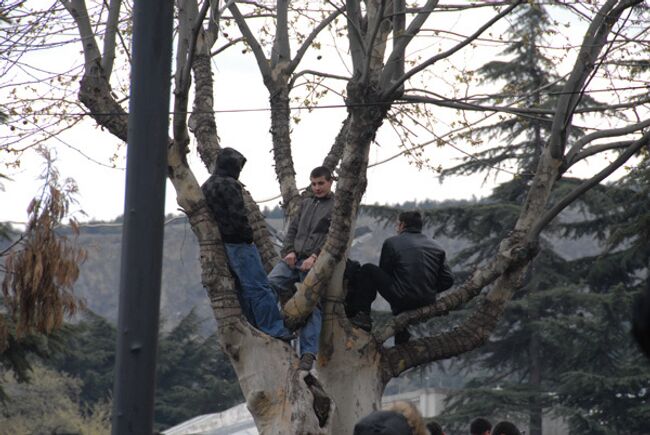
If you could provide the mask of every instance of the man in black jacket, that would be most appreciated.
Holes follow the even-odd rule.
[[[445,251],[430,238],[421,232],[423,224],[421,214],[415,210],[399,214],[397,229],[398,235],[387,239],[382,248],[379,266],[368,263],[361,266],[360,270],[349,279],[348,294],[346,301],[346,309],[348,317],[370,316],[371,305],[378,291],[389,302],[393,314],[415,309],[435,302],[436,294],[453,286],[453,276],[445,258]],[[404,330],[396,335],[396,344],[406,342],[409,338],[408,331]]]
[[[290,222],[282,251],[283,259],[274,268],[269,275],[270,284],[283,301],[287,299],[295,292],[294,284],[302,281],[314,264],[325,242],[331,221],[331,216],[334,204],[334,196],[331,191],[333,180],[330,170],[323,166],[313,169],[310,175],[311,188],[313,196],[307,197],[302,200],[299,211]],[[321,311],[317,305],[307,319],[300,332],[300,350],[301,356],[299,369],[304,370],[310,370],[318,350],[321,327]]]
[[[277,305],[277,301],[269,283],[258,252],[253,240],[253,231],[247,218],[241,186],[238,177],[246,161],[243,155],[231,148],[223,148],[217,156],[215,172],[202,186],[206,201],[218,225],[231,269],[238,281],[240,302],[244,313],[251,325],[272,336],[288,341],[293,337],[285,326]]]

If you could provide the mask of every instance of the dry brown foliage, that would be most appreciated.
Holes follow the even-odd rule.
[[[79,265],[86,259],[86,252],[75,244],[80,229],[75,219],[70,219],[70,225],[73,235],[72,240],[57,230],[69,212],[70,205],[74,203],[74,195],[77,191],[77,187],[73,180],[68,179],[59,185],[57,170],[53,168],[51,159],[46,155],[48,165],[44,177],[44,187],[40,197],[33,199],[27,210],[29,217],[25,230],[18,242],[5,255],[4,262],[5,274],[2,284],[3,299],[5,314],[15,322],[17,338],[33,332],[47,334],[62,326],[65,315],[73,315],[82,304],[74,295],[72,289],[79,275]],[[0,352],[6,347],[7,328],[3,320],[4,316],[0,315]]]

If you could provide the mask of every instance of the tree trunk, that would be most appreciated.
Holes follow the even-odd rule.
[[[385,387],[380,371],[380,354],[378,350],[378,343],[366,332],[353,327],[347,320],[339,319],[332,328],[332,342],[337,343],[337,347],[329,358],[319,357],[318,373],[323,382],[328,393],[334,401],[336,408],[332,422],[332,434],[342,434],[351,433],[353,427],[360,418],[381,407],[381,398]]]
[[[280,71],[281,77],[277,83],[267,85],[270,95],[269,99],[271,108],[271,130],[273,144],[275,167],[276,174],[278,178],[286,216],[293,217],[297,211],[301,199],[297,187],[291,149],[289,90],[286,78],[282,72],[280,66],[273,71]]]
[[[541,390],[541,361],[539,336],[533,331],[529,345],[529,357],[530,365],[529,384],[530,390],[533,395],[530,399],[529,414],[529,431],[530,435],[542,435],[542,420],[543,412],[540,398]]]

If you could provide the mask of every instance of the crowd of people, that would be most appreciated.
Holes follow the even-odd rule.
[[[312,169],[310,176],[310,193],[302,199],[299,210],[291,220],[282,248],[282,259],[267,276],[253,240],[253,230],[248,219],[239,176],[246,161],[242,154],[231,148],[224,148],[218,155],[213,173],[202,186],[206,202],[219,228],[230,268],[237,282],[238,295],[243,313],[250,324],[268,335],[287,341],[298,340],[300,351],[299,370],[311,370],[318,352],[321,327],[321,307],[317,305],[302,326],[297,336],[284,325],[278,302],[288,300],[295,291],[295,284],[303,281],[318,259],[328,234],[334,206],[333,178],[330,170],[323,166]],[[354,261],[347,261],[345,275],[348,290],[345,305],[346,314],[355,325],[369,331],[372,325],[370,313],[372,303],[379,293],[387,300],[394,314],[435,303],[436,294],[453,286],[453,277],[446,261],[445,251],[430,238],[422,233],[422,215],[416,211],[400,213],[396,227],[397,235],[386,240],[382,247],[379,265],[369,263],[362,265]],[[395,344],[399,345],[410,341],[409,331],[405,329],[395,335]]]
[[[443,428],[438,422],[431,420],[425,423],[423,417],[414,405],[409,402],[397,401],[387,410],[376,411],[363,418],[355,425],[353,435],[445,435]],[[522,435],[516,425],[508,421],[502,421],[493,426],[488,420],[482,417],[477,417],[469,424],[469,435]]]

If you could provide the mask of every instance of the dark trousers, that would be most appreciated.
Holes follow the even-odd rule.
[[[395,290],[391,276],[374,264],[367,263],[348,275],[348,291],[345,304],[347,317],[352,317],[359,312],[363,312],[370,313],[372,303],[375,299],[378,293],[390,304],[392,313],[396,315],[402,312],[415,309],[433,302],[433,300],[415,300]]]
[[[372,302],[376,299],[377,293],[381,294],[390,304],[393,313],[399,313],[402,304],[399,296],[394,292],[391,277],[376,265],[368,263],[362,266],[351,278],[348,282],[348,293],[346,299],[346,313],[351,317],[360,311],[370,313]]]

